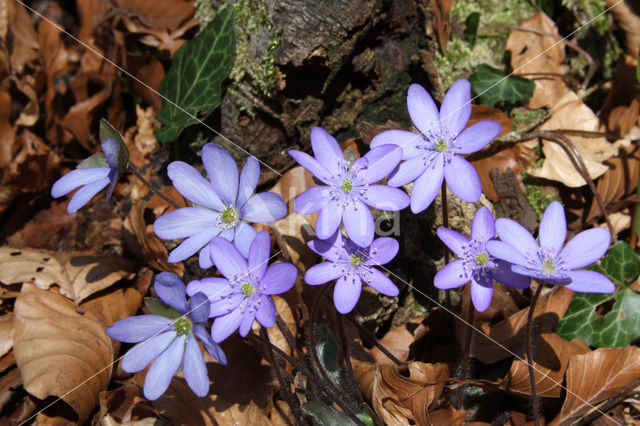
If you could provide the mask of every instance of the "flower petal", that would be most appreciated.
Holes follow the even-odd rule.
[[[416,213],[424,211],[433,201],[436,197],[441,187],[444,177],[444,167],[442,155],[437,155],[431,165],[428,166],[421,176],[418,177],[413,186],[410,198],[411,212]]]
[[[372,214],[368,207],[361,202],[357,201],[346,207],[342,217],[345,229],[349,237],[353,242],[362,247],[368,247],[371,245],[374,235],[374,229],[375,227]]]
[[[182,314],[186,313],[188,309],[185,293],[185,286],[182,280],[175,274],[168,272],[161,272],[155,276],[154,285],[154,289],[156,293],[165,304],[172,307]]]
[[[321,285],[333,280],[337,279],[344,274],[342,267],[332,262],[322,262],[313,266],[306,271],[304,279],[307,284],[312,285]]]
[[[242,317],[242,311],[239,309],[235,309],[224,316],[216,317],[211,328],[211,337],[215,343],[219,343],[223,341],[237,330],[240,324]]]
[[[403,186],[415,180],[427,170],[427,163],[428,161],[424,155],[420,155],[403,162],[392,171],[387,182],[389,186],[400,187],[398,186]]]
[[[536,241],[526,228],[515,221],[507,218],[498,218],[495,223],[496,230],[500,240],[510,245],[511,246],[524,257],[537,257],[537,254],[539,247]],[[520,261],[512,261],[509,259],[501,257],[490,252],[494,256],[513,263],[518,263],[522,265],[527,264]]]
[[[254,157],[250,156],[245,163],[240,176],[236,206],[242,207],[247,200],[251,197],[258,183],[260,174],[260,169],[258,160]]]
[[[515,273],[511,270],[511,264],[502,260],[495,260],[497,264],[497,268],[492,272],[493,279],[513,288],[520,289],[524,289],[529,287],[531,280],[529,276],[519,274]]]
[[[492,256],[498,259],[500,259],[513,264],[526,265],[528,264],[528,262],[524,255],[515,249],[509,244],[502,241],[490,240],[485,243],[485,248],[489,253]]]
[[[599,260],[607,251],[610,241],[610,234],[608,230],[604,228],[594,228],[581,232],[572,238],[566,245],[559,256],[564,260],[564,265],[570,269],[574,269],[587,266]]]
[[[275,221],[281,219],[287,215],[287,207],[281,196],[275,193],[268,192],[264,192],[253,195],[240,209],[241,218],[247,221],[259,223],[266,223]]]
[[[248,257],[251,244],[258,233],[252,226],[244,222],[238,222],[235,228],[235,233],[234,242],[239,251],[244,257]]]
[[[167,390],[174,375],[182,363],[184,353],[186,336],[181,336],[176,338],[170,346],[161,354],[158,357],[147,372],[143,389],[143,394],[148,400],[152,401],[160,397]]]
[[[195,203],[212,209],[216,211],[220,211],[224,210],[225,206],[209,181],[204,177],[193,167],[181,161],[174,161],[167,166],[167,173],[172,182],[174,187],[187,199]]]
[[[316,253],[333,262],[337,261],[344,253],[344,250],[342,246],[342,240],[341,233],[337,231],[327,239],[323,240],[313,240],[308,242],[307,246]]]
[[[192,256],[208,243],[211,239],[215,237],[219,231],[216,227],[213,229],[207,229],[200,232],[189,237],[170,253],[168,259],[169,262],[173,263],[182,261]]]
[[[451,86],[445,95],[440,110],[440,122],[445,125],[452,135],[458,135],[465,127],[470,117],[472,108],[471,101],[471,86],[468,80],[464,79],[459,79]]]
[[[64,175],[54,183],[51,189],[51,196],[54,198],[58,198],[68,193],[81,186],[89,184],[103,179],[108,177],[111,169],[104,167],[99,167],[97,168],[91,168],[75,169]]]
[[[211,246],[210,248],[212,259],[217,268],[227,279],[232,280],[236,279],[237,277],[246,275],[248,271],[248,266],[245,259],[234,245],[226,239],[221,237],[216,237],[211,240]]]
[[[416,128],[422,133],[427,135],[435,129],[440,118],[436,104],[426,90],[420,84],[413,84],[408,88],[407,101],[407,105],[410,117]]]
[[[107,138],[101,144],[107,163],[111,169],[118,169],[118,160],[120,148],[120,143],[113,138]]]
[[[248,264],[250,275],[253,278],[258,281],[262,278],[268,266],[271,244],[269,233],[266,231],[261,231],[253,240],[248,252]]]
[[[469,154],[479,151],[493,141],[502,131],[502,126],[497,122],[489,120],[485,120],[476,123],[463,130],[455,139],[455,144],[457,148],[457,153],[462,154]]]
[[[212,302],[220,298],[222,292],[229,287],[229,282],[227,279],[215,277],[208,277],[198,280],[194,280],[188,283],[186,287],[186,293],[191,297],[200,292],[204,293],[209,299]]]
[[[314,127],[311,131],[310,137],[312,148],[314,155],[318,162],[324,166],[327,170],[333,174],[338,174],[344,161],[344,156],[340,147],[335,138],[322,128],[318,127]]]
[[[458,259],[447,264],[437,272],[434,278],[434,286],[440,289],[449,289],[461,286],[469,282],[471,278],[465,270],[463,260]]]
[[[371,287],[380,293],[391,297],[395,297],[399,295],[399,290],[395,284],[382,272],[375,268],[371,268],[366,275],[366,283]]]
[[[375,136],[370,143],[370,147],[373,148],[388,144],[393,144],[399,146],[402,150],[402,160],[407,160],[415,157],[424,154],[423,148],[425,144],[423,136],[412,132],[401,130],[387,130]]]
[[[202,160],[210,180],[216,192],[225,205],[236,205],[236,200],[238,192],[239,177],[237,165],[235,161],[227,151],[215,144],[211,143],[206,143],[202,150]]]
[[[339,313],[346,314],[351,312],[357,303],[361,293],[362,286],[360,277],[354,274],[350,274],[349,276],[344,276],[339,279],[338,280],[335,286],[333,295],[334,303]]]
[[[472,224],[471,235],[472,239],[476,239],[484,242],[495,237],[496,233],[495,226],[495,220],[490,210],[486,206],[481,206],[474,216]]]
[[[545,210],[540,223],[539,230],[538,239],[541,247],[552,250],[554,254],[558,254],[561,250],[566,238],[567,228],[566,219],[564,209],[561,203],[557,201],[553,201]]]
[[[383,265],[391,261],[397,254],[399,250],[399,242],[393,238],[387,237],[380,237],[373,241],[370,247],[370,264],[375,265]]]
[[[176,239],[189,237],[207,229],[216,228],[219,218],[219,214],[207,208],[189,207],[185,207],[169,212],[158,217],[154,223],[154,231],[157,236],[163,239]]]
[[[190,317],[192,322],[197,323],[206,323],[210,315],[210,303],[208,297],[205,293],[197,292],[191,299],[189,304],[190,310]]]
[[[369,184],[373,184],[387,177],[395,168],[401,160],[403,151],[399,146],[388,144],[371,149],[363,158],[367,160],[366,168],[361,172],[365,183]]]
[[[206,396],[209,390],[209,379],[207,370],[203,355],[195,338],[192,334],[188,334],[184,355],[184,375],[188,385],[197,396],[202,397]]]
[[[293,150],[289,150],[288,152],[299,164],[324,183],[331,186],[332,180],[332,175],[327,168],[310,155],[301,151]]]
[[[208,269],[212,267],[213,266],[213,262],[211,258],[210,251],[210,246],[211,245],[207,244],[199,251],[199,267],[202,269]]]
[[[234,292],[223,298],[216,300],[212,301],[210,305],[210,311],[209,316],[210,318],[219,317],[227,314],[239,307],[239,305],[244,301],[244,295],[240,292]]]
[[[331,201],[322,208],[316,220],[315,229],[318,238],[323,240],[331,237],[337,231],[342,219],[344,208],[334,201]]]
[[[203,344],[208,353],[216,359],[221,365],[227,365],[227,360],[226,356],[224,352],[211,338],[211,337],[203,325],[195,324],[193,329],[195,335]]]
[[[74,213],[88,202],[99,192],[110,183],[109,178],[107,177],[99,180],[95,182],[88,184],[84,186],[75,193],[72,198],[67,207],[68,213]]]
[[[475,308],[479,312],[484,312],[489,306],[492,298],[493,290],[493,281],[490,276],[485,275],[484,278],[478,276],[474,276],[471,281],[470,289],[472,302]]]
[[[241,337],[246,337],[252,326],[256,316],[257,312],[256,310],[245,310],[242,315],[239,327],[239,333]]]
[[[256,318],[261,325],[266,328],[270,328],[274,326],[276,322],[276,311],[273,302],[269,296],[263,295],[256,313]]]
[[[465,250],[468,246],[470,241],[467,237],[455,231],[448,228],[440,227],[437,230],[437,234],[440,239],[455,255],[459,257],[463,257]]]
[[[121,363],[121,367],[125,372],[134,373],[143,369],[172,343],[176,337],[176,333],[172,330],[170,331],[155,335],[135,345],[122,357]]]
[[[315,185],[305,191],[296,197],[294,201],[294,210],[300,214],[311,214],[320,211],[325,204],[327,204],[330,199],[331,188],[327,186]]]
[[[481,182],[478,174],[473,165],[465,159],[456,155],[452,155],[450,162],[445,162],[444,169],[444,177],[453,194],[464,201],[472,203],[479,201],[482,191]]]
[[[511,266],[512,272],[523,275],[529,276],[534,278],[539,281],[543,281],[553,285],[565,285],[570,283],[571,279],[566,274],[560,275],[561,274],[552,275],[546,274],[541,271],[537,269],[533,269],[514,264]]]
[[[172,330],[171,320],[165,317],[154,315],[142,315],[138,316],[128,317],[118,321],[105,330],[107,335],[113,339],[127,343],[136,343],[147,339],[160,333]]]
[[[570,271],[568,274],[572,281],[566,287],[573,291],[587,293],[612,293],[616,291],[616,287],[612,281],[604,275],[595,271],[581,270],[579,271]]]
[[[295,283],[297,277],[298,271],[294,264],[282,262],[271,265],[266,271],[260,282],[261,285],[266,285],[262,293],[266,295],[272,295],[284,293],[291,289]]]
[[[370,185],[366,191],[366,199],[360,196],[360,200],[366,204],[377,209],[387,211],[398,211],[407,207],[410,203],[410,198],[403,190],[385,185]]]

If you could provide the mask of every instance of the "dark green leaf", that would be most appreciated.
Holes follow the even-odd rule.
[[[181,315],[178,311],[173,308],[166,305],[160,300],[155,298],[146,297],[144,300],[144,304],[150,314],[155,315],[162,316],[172,320],[178,319]]]
[[[197,122],[196,117],[206,118],[221,102],[221,85],[231,69],[235,54],[234,7],[227,7],[220,11],[214,20],[210,22],[198,36],[184,44],[175,54],[170,68],[159,89],[164,98],[161,110],[157,118],[164,125],[154,133],[160,142],[175,141],[184,128]]]
[[[316,344],[316,351],[322,367],[335,386],[340,387],[340,375],[338,361],[338,346],[336,341],[332,334],[327,331]]]
[[[508,77],[501,71],[482,63],[469,78],[473,90],[477,93],[481,103],[488,106],[492,107],[498,102],[505,101],[513,103],[518,100],[530,98],[533,94],[535,87],[535,83],[529,79],[513,76]]]
[[[613,294],[575,293],[571,303],[562,319],[558,324],[555,331],[567,340],[578,338],[585,340],[590,346],[601,347],[620,347],[628,345],[640,336],[640,295],[628,287],[640,274],[640,260],[634,250],[626,242],[617,242],[606,254],[599,265],[592,265],[590,269],[604,274],[616,284],[618,290]],[[600,305],[612,307],[610,311],[604,315],[598,314],[597,309]]]
[[[356,424],[350,418],[338,412],[333,408],[319,401],[313,401],[302,404],[302,406],[305,411],[312,419],[314,425],[324,426],[343,425],[351,426]]]
[[[480,12],[473,12],[466,17],[465,24],[465,31],[464,29],[465,38],[469,44],[471,49],[475,44],[477,36],[478,24],[479,26]]]
[[[100,152],[93,155],[85,159],[77,165],[76,169],[93,168],[108,168],[109,166],[106,160],[104,153]]]
[[[121,148],[119,152],[118,165],[121,172],[126,168],[126,165],[129,159],[129,152],[121,134],[109,123],[105,118],[100,119],[99,132],[100,140],[103,141],[109,138],[115,139],[119,144]]]

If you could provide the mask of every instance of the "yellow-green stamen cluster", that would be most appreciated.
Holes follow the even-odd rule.
[[[436,151],[443,153],[447,151],[448,147],[447,141],[442,138],[441,138],[436,141],[435,146]]]
[[[358,267],[362,265],[363,261],[363,259],[360,255],[356,254],[351,254],[350,257],[349,261],[351,266],[354,267]]]
[[[552,259],[545,259],[542,263],[542,272],[545,274],[549,275],[553,274],[556,270],[556,268],[554,263]]]
[[[177,335],[185,335],[191,332],[192,328],[192,324],[190,320],[186,318],[182,317],[181,317],[174,322],[173,327]]]
[[[475,259],[477,264],[481,266],[485,265],[489,259],[489,257],[487,253],[483,252],[477,254]]]
[[[343,192],[348,193],[349,193],[352,191],[353,187],[353,183],[352,181],[348,179],[344,179],[341,184],[341,188]]]
[[[238,218],[238,213],[233,206],[228,206],[228,207],[224,209],[221,213],[220,217],[223,223],[228,224],[234,224],[237,222]]]
[[[247,283],[242,284],[241,289],[242,292],[245,297],[249,297],[255,294],[256,289],[255,288],[251,283],[247,282]]]

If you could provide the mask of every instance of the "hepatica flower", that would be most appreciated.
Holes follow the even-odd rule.
[[[388,184],[392,186],[401,186],[415,181],[411,194],[411,210],[415,213],[425,210],[435,198],[444,180],[455,195],[467,202],[477,202],[481,194],[481,185],[479,177],[473,166],[459,155],[473,153],[488,145],[501,131],[501,126],[496,122],[488,120],[480,121],[464,130],[471,114],[471,85],[466,79],[458,79],[446,93],[439,111],[431,97],[421,85],[413,84],[409,87],[407,99],[408,110],[413,123],[421,134],[400,130],[391,130],[383,132],[372,139],[371,148],[389,144],[395,144],[402,147],[404,160],[389,177]]]
[[[488,251],[495,257],[512,263],[512,271],[521,274],[526,275],[551,284],[564,285],[573,291],[595,293],[609,293],[615,291],[615,286],[606,276],[594,271],[576,269],[585,267],[599,260],[606,252],[610,242],[610,233],[605,228],[595,228],[583,231],[574,236],[563,248],[567,231],[564,209],[559,202],[554,201],[546,209],[540,223],[538,241],[521,225],[510,219],[503,218],[496,220],[496,228],[500,241],[491,241],[486,244]]]
[[[270,248],[270,238],[267,231],[262,231],[255,237],[250,246],[248,260],[244,258],[234,245],[224,238],[216,237],[212,239],[210,252],[215,265],[225,278],[207,278],[190,282],[187,287],[187,294],[206,293],[211,303],[210,317],[216,317],[211,330],[211,336],[215,342],[222,342],[237,329],[243,338],[248,334],[255,319],[266,328],[274,327],[276,320],[275,306],[269,296],[286,292],[294,285],[297,275],[297,268],[289,263],[277,263],[268,267]]]
[[[335,307],[341,314],[346,314],[352,311],[360,297],[363,282],[367,284],[382,294],[393,297],[399,295],[399,290],[387,276],[374,267],[390,262],[398,252],[399,244],[395,239],[387,237],[381,237],[374,240],[370,246],[363,247],[344,237],[339,230],[327,240],[312,240],[307,245],[314,251],[328,260],[312,267],[305,273],[305,281],[311,285],[321,285],[333,280],[337,280],[333,295]]]
[[[211,268],[212,262],[208,244],[212,238],[219,235],[234,243],[244,256],[248,256],[249,246],[257,232],[248,222],[271,222],[283,218],[287,212],[286,206],[280,195],[273,193],[254,193],[260,174],[258,161],[253,157],[248,158],[239,177],[235,161],[225,150],[214,144],[210,143],[203,146],[202,157],[209,179],[202,176],[195,168],[181,161],[172,162],[168,167],[168,175],[176,189],[196,206],[181,208],[160,216],[154,223],[154,232],[162,239],[174,239],[187,238],[169,254],[168,262],[178,262],[186,259],[200,251],[199,264],[202,269]]]
[[[73,170],[65,175],[55,182],[51,189],[52,198],[58,198],[69,193],[77,188],[82,187],[72,197],[67,207],[68,213],[74,213],[104,188],[109,185],[106,197],[106,206],[112,194],[114,186],[127,164],[126,152],[121,147],[119,142],[112,138],[107,138],[102,143],[103,153],[97,153],[84,160]]]
[[[476,311],[483,312],[489,307],[492,297],[494,279],[514,288],[523,289],[528,287],[530,283],[530,277],[512,273],[510,264],[489,254],[485,246],[487,242],[495,238],[496,231],[493,216],[487,207],[482,206],[476,213],[473,220],[471,232],[471,239],[453,230],[442,227],[438,228],[437,233],[439,237],[458,258],[445,266],[434,276],[434,285],[441,289],[448,289],[460,286],[470,281],[471,298]]]
[[[387,211],[398,211],[408,206],[409,198],[402,190],[384,185],[373,185],[383,179],[396,167],[402,156],[402,151],[396,145],[384,145],[373,149],[350,165],[346,161],[337,141],[323,129],[316,127],[311,130],[311,143],[315,158],[301,151],[292,150],[288,153],[300,164],[326,185],[313,186],[297,197],[294,203],[295,211],[301,214],[319,213],[315,229],[319,239],[328,239],[335,233],[342,222],[349,237],[360,246],[368,247],[374,238],[374,220],[368,206]]]
[[[113,339],[129,343],[137,343],[122,357],[121,366],[124,371],[132,373],[140,371],[153,361],[146,375],[143,390],[145,397],[150,400],[155,400],[166,391],[174,374],[182,367],[187,383],[196,395],[203,397],[209,392],[209,379],[203,356],[195,337],[202,341],[206,350],[222,364],[226,366],[226,355],[211,339],[204,326],[209,316],[209,304],[204,294],[195,294],[187,305],[184,283],[175,275],[164,271],[156,276],[154,287],[157,294],[166,306],[156,302],[148,302],[147,306],[153,314],[130,317],[119,321],[106,329],[106,333]]]

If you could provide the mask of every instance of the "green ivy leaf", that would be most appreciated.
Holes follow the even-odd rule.
[[[160,94],[174,103],[170,103],[163,99],[162,108],[157,118],[164,126],[154,132],[159,142],[170,142],[176,140],[184,128],[197,122],[192,116],[206,117],[221,104],[221,85],[228,74],[233,64],[235,53],[234,8],[230,6],[220,11],[214,20],[210,22],[198,36],[184,44],[175,54],[171,66],[159,88]]]
[[[513,103],[521,99],[527,99],[531,97],[535,88],[535,83],[528,79],[522,77],[512,76],[507,77],[502,71],[491,67],[485,64],[480,64],[469,78],[473,91],[479,95],[479,99],[482,104],[492,107],[498,102],[503,101],[507,101]]]
[[[590,269],[604,274],[616,284],[618,290],[613,294],[581,293],[576,292],[564,316],[555,329],[556,333],[568,340],[579,338],[585,340],[590,346],[599,347],[622,347],[628,345],[640,336],[640,295],[628,287],[640,276],[640,260],[634,250],[626,242],[618,242],[608,251],[599,265],[593,264]],[[613,303],[611,310],[603,316],[596,313],[596,308],[606,302]]]
[[[465,31],[464,29],[465,38],[469,44],[471,49],[474,47],[477,37],[478,28],[480,16],[480,12],[473,12],[466,17],[465,24]]]

